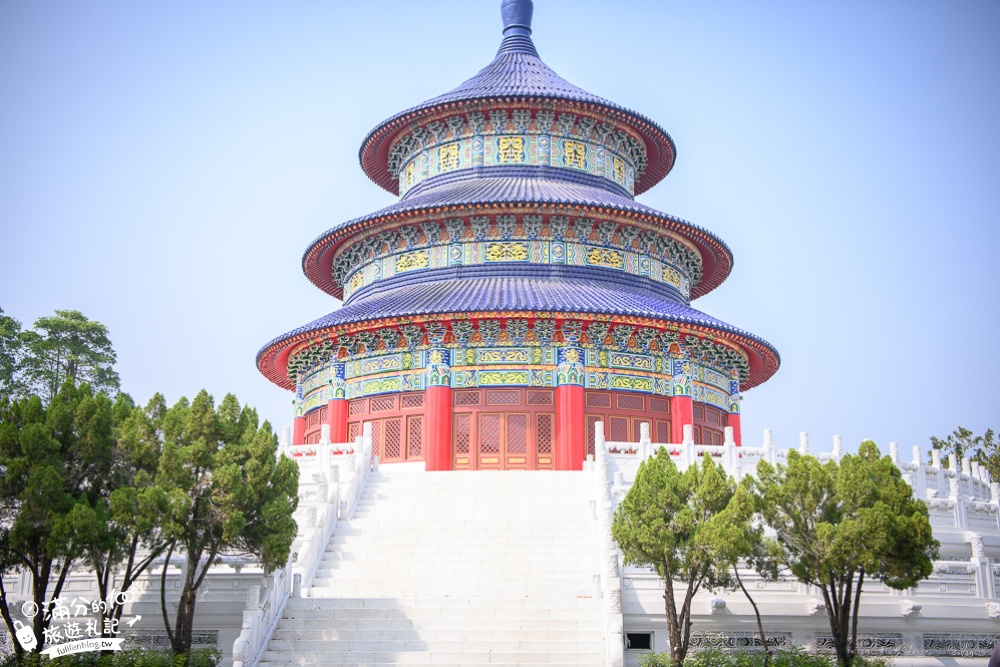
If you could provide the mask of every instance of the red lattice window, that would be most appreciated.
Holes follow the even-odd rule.
[[[549,390],[529,390],[527,393],[527,405],[553,405],[553,392]]]
[[[358,422],[354,422],[349,424],[348,432],[348,436],[349,442],[353,443],[358,436],[359,438],[362,434],[362,424]]]
[[[500,450],[501,422],[501,415],[497,414],[480,414],[479,433],[480,447],[482,454],[498,454]]]
[[[487,392],[487,405],[495,406],[500,405],[520,405],[520,390],[491,390]]]
[[[609,393],[591,392],[586,393],[586,405],[589,407],[598,407],[611,408],[611,398]]]
[[[319,414],[320,423],[327,423],[328,419],[328,408],[325,406],[320,409]]]
[[[383,448],[385,460],[394,460],[402,458],[402,428],[400,419],[390,419],[384,421],[384,444]]]
[[[414,409],[423,407],[424,403],[424,398],[423,394],[408,394],[401,396],[401,409]]]
[[[304,438],[304,444],[318,444],[320,440],[321,432],[316,432],[309,435]]]
[[[480,391],[461,391],[454,393],[454,406],[474,406],[480,404]]]
[[[588,454],[595,454],[596,436],[596,425],[599,421],[603,421],[603,416],[587,415],[587,422],[588,444]]]
[[[704,420],[705,414],[704,406],[697,404],[693,405],[693,417],[697,419]]]
[[[550,414],[538,414],[536,423],[537,427],[537,450],[538,454],[551,454],[553,449],[553,437],[554,433],[553,424],[554,416]]]
[[[357,400],[349,402],[349,415],[353,416],[363,414],[367,412],[366,403],[366,398],[361,400]]]
[[[471,433],[471,415],[465,414],[455,415],[455,434],[456,454],[464,454],[466,455],[470,453]]]
[[[319,415],[317,411],[312,411],[306,415],[306,425],[307,429],[315,427],[319,422]]]
[[[527,452],[527,443],[528,415],[524,414],[507,414],[507,454],[522,454]]]
[[[716,424],[720,424],[720,414],[718,410],[711,408],[706,408],[706,421]]]
[[[607,439],[612,441],[621,442],[628,440],[628,418],[624,417],[610,416],[610,431]]]
[[[644,410],[644,400],[642,396],[632,395],[627,394],[617,396],[617,405],[619,409],[637,410],[640,411]]]
[[[654,412],[669,413],[669,400],[665,398],[650,397],[650,410]]]
[[[422,416],[414,416],[407,417],[407,431],[408,435],[407,442],[407,458],[418,458],[422,456],[422,436],[423,432],[422,421]]]
[[[656,423],[655,443],[665,444],[670,442],[670,423],[659,419]]]
[[[396,396],[386,396],[371,399],[371,412],[383,412],[396,410]]]

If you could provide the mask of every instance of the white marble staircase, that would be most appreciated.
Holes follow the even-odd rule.
[[[337,526],[308,596],[290,600],[260,663],[264,667],[284,665],[552,665],[605,666],[606,654],[602,610],[593,579],[598,570],[597,529],[590,504],[594,484],[591,472],[427,472],[409,465],[384,467],[372,477],[353,519]]]

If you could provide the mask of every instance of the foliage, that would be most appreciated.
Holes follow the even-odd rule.
[[[965,456],[985,467],[994,481],[1000,481],[1000,444],[993,429],[987,429],[982,436],[974,436],[972,431],[961,426],[943,439],[931,436],[931,442],[933,449],[940,450],[942,454],[942,466],[949,467],[948,455],[954,453],[960,462]]]
[[[202,391],[190,405],[185,398],[168,411],[161,395],[156,395],[144,409],[135,406],[128,394],[119,394],[114,404],[104,393],[94,394],[86,382],[77,388],[70,377],[46,407],[38,396],[0,404],[0,570],[26,569],[31,575],[33,600],[43,609],[46,601],[59,596],[72,563],[83,561],[96,572],[100,600],[111,598],[112,583],[118,592],[124,592],[166,550],[164,577],[173,551],[185,552],[184,584],[173,630],[164,612],[165,624],[176,654],[190,654],[195,597],[211,563],[224,552],[258,556],[269,570],[285,563],[297,529],[292,514],[297,503],[297,466],[287,458],[277,459],[277,439],[267,422],[260,426],[256,412],[228,395],[216,411],[209,395]],[[0,578],[0,613],[10,630],[14,625]],[[35,637],[42,637],[49,622],[40,613],[32,620]],[[122,607],[117,604],[102,612],[107,619],[120,619]],[[167,609],[161,585],[161,609]]]
[[[765,667],[767,656],[763,653],[740,652],[728,654],[716,649],[705,649],[692,654],[683,663],[683,667]],[[776,652],[771,663],[771,667],[838,667],[836,655],[828,654],[815,654],[809,653],[800,648]],[[640,656],[639,661],[640,667],[667,667],[674,664],[668,653],[653,653]],[[855,659],[854,667],[890,667],[889,661],[880,657],[859,657]]]
[[[100,599],[108,599],[114,583],[116,592],[126,592],[167,546],[162,530],[151,512],[137,512],[140,491],[153,487],[160,456],[160,444],[157,437],[158,415],[162,415],[163,397],[157,393],[144,410],[135,406],[128,394],[120,393],[112,408],[113,441],[108,468],[99,479],[97,492],[90,503],[78,503],[71,515],[71,526],[76,541],[80,546],[80,557],[94,570]],[[103,617],[112,621],[109,625],[100,624],[106,635],[120,618],[124,609],[123,605],[114,605],[102,611]]]
[[[24,349],[21,324],[18,320],[4,314],[0,307],[0,401],[9,400],[23,395],[26,389],[20,371]]]
[[[688,649],[690,639],[692,599],[701,587],[716,588],[725,574],[720,575],[714,557],[699,547],[703,532],[712,517],[725,509],[734,492],[734,484],[707,456],[703,458],[701,466],[691,466],[683,474],[679,472],[665,448],[661,448],[655,456],[641,463],[633,485],[616,510],[611,531],[624,556],[625,564],[652,567],[664,582],[664,598],[673,664],[681,665]],[[679,609],[675,581],[684,587]]]
[[[714,560],[718,573],[717,585],[728,587],[738,586],[753,608],[766,662],[771,653],[758,606],[745,586],[739,573],[740,565],[754,569],[762,580],[773,581],[778,578],[779,568],[777,561],[771,555],[763,538],[765,529],[757,511],[763,500],[756,495],[752,479],[747,476],[738,486],[724,509],[710,518],[698,537],[698,545]]]
[[[789,451],[787,466],[773,467],[764,460],[757,465],[757,481],[762,515],[776,536],[769,541],[774,557],[798,579],[821,590],[836,649],[836,655],[844,667],[851,667],[856,655],[858,610],[864,579],[877,579],[896,591],[910,588],[930,575],[939,544],[933,538],[926,505],[912,496],[912,490],[889,457],[880,457],[874,442],[864,441],[857,455],[846,455],[838,462],[821,463],[816,458]]]
[[[31,579],[31,599],[42,608],[47,600],[59,596],[69,569],[79,550],[78,532],[96,529],[80,520],[78,508],[92,505],[100,494],[99,485],[91,483],[107,474],[112,440],[112,403],[104,393],[94,394],[87,383],[77,387],[68,379],[46,407],[36,395],[0,405],[0,560],[0,573],[16,569],[27,570]],[[9,628],[14,627],[0,578],[0,614]],[[39,614],[33,618],[33,630],[38,638],[49,623]],[[15,641],[15,651],[22,649]]]
[[[260,426],[255,409],[240,406],[235,396],[227,395],[216,411],[212,397],[202,390],[190,404],[185,398],[138,430],[153,426],[160,443],[160,454],[154,484],[143,484],[113,499],[112,506],[119,504],[116,514],[124,516],[131,508],[142,525],[158,525],[167,546],[163,577],[176,548],[184,552],[183,585],[173,627],[168,617],[165,593],[161,585],[161,610],[173,650],[180,654],[190,651],[196,596],[211,564],[226,551],[260,556],[266,569],[275,569],[286,562],[297,527],[291,516],[297,504],[298,467],[286,457],[277,458],[277,438],[266,421]]]
[[[20,361],[20,368],[26,383],[47,401],[52,399],[67,378],[75,384],[87,382],[97,391],[104,391],[112,395],[118,390],[120,382],[118,374],[113,368],[116,356],[108,336],[108,330],[103,324],[90,320],[77,310],[56,310],[54,316],[38,318],[34,325],[34,331],[22,331],[18,337],[23,348],[23,355]]]
[[[222,661],[222,654],[216,649],[198,649],[180,657],[171,651],[134,649],[103,653],[94,651],[43,659],[39,654],[12,654],[0,660],[0,667],[41,667],[42,664],[53,667],[218,667]]]

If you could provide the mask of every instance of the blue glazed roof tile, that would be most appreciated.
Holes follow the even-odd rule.
[[[698,232],[712,239],[732,258],[730,251],[724,242],[706,229],[694,224],[658,211],[601,186],[562,178],[550,173],[547,177],[507,176],[478,177],[447,181],[433,187],[426,188],[376,212],[334,226],[316,238],[308,247],[303,257],[303,264],[316,245],[322,243],[337,231],[365,221],[417,210],[437,207],[500,204],[551,204],[611,208],[668,220]]]
[[[514,21],[504,8],[504,38],[495,58],[476,75],[449,91],[392,116],[373,129],[364,140],[359,155],[362,166],[378,184],[394,193],[398,191],[397,185],[382,165],[377,167],[374,154],[385,149],[378,147],[393,137],[401,125],[427,110],[480,100],[526,98],[562,100],[601,107],[629,120],[630,124],[642,127],[649,148],[654,151],[647,172],[636,182],[636,192],[643,192],[664,177],[673,165],[676,150],[669,135],[652,120],[613,102],[592,94],[570,83],[558,75],[541,60],[531,38],[530,10]],[[526,23],[517,22],[526,19]]]
[[[773,347],[762,339],[690,307],[649,290],[630,289],[610,283],[585,280],[506,277],[454,279],[418,284],[410,284],[383,290],[352,302],[329,314],[272,340],[258,353],[258,357],[268,349],[298,335],[346,324],[379,319],[451,313],[494,311],[535,312],[543,311],[587,313],[643,317],[701,326],[757,342],[778,355]]]

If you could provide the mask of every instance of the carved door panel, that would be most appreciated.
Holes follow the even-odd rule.
[[[555,416],[554,413],[536,413],[535,441],[536,469],[554,469],[554,464]]]
[[[456,413],[453,419],[453,469],[460,470],[468,470],[473,468],[472,459],[473,426],[474,422],[473,415],[466,413]]]
[[[602,414],[588,414],[586,417],[587,427],[588,447],[587,452],[589,456],[595,454],[596,430],[596,424],[599,422],[604,422],[607,424],[606,417]],[[605,436],[607,440],[607,430],[605,431]],[[606,424],[605,429],[608,429]]]
[[[382,420],[368,420],[372,427],[372,456],[378,456],[380,460],[384,460],[382,449]]]
[[[478,423],[478,436],[475,440],[478,444],[477,469],[501,469],[502,454],[501,450],[503,423],[502,414],[494,413],[480,413]]]
[[[529,430],[530,421],[528,413],[506,413],[504,417],[504,431],[501,446],[503,453],[503,469],[517,469],[526,470],[530,467],[528,442],[533,439]]]
[[[404,456],[404,447],[402,425],[402,418],[382,419],[381,429],[382,437],[382,455],[381,460],[388,462],[395,462],[403,460]]]
[[[410,460],[422,458],[423,428],[423,415],[411,415],[406,417],[406,458]]]

